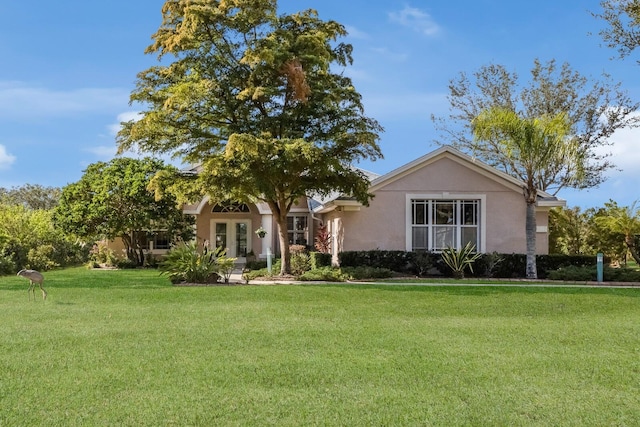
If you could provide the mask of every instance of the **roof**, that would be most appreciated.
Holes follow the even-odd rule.
[[[370,191],[375,191],[441,158],[448,158],[471,168],[485,176],[511,188],[515,191],[521,191],[523,183],[518,179],[458,150],[451,146],[445,145],[384,175],[369,174],[371,184]],[[341,205],[353,205],[354,200],[339,193],[335,193],[321,199],[316,199],[314,212],[327,212]],[[538,206],[545,206],[549,207],[566,205],[566,201],[543,191],[538,190]]]

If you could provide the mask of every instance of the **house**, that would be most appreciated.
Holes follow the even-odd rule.
[[[332,253],[337,262],[337,254],[342,251],[379,249],[412,251],[419,250],[440,251],[450,246],[459,248],[472,241],[480,252],[525,253],[525,216],[526,206],[520,181],[488,165],[449,146],[444,146],[382,176],[370,174],[371,183],[370,192],[375,196],[366,207],[351,198],[338,194],[323,198],[311,197],[299,201],[290,211],[287,229],[290,244],[313,245],[315,234],[320,224],[326,224],[331,237]],[[279,250],[277,226],[267,204],[212,203],[207,197],[199,202],[184,207],[184,212],[196,216],[196,234],[199,241],[227,248],[227,255],[243,260],[249,253],[264,258],[269,250],[276,254]],[[548,213],[550,208],[565,205],[565,201],[544,192],[539,192],[536,210],[538,254],[548,254]],[[264,238],[258,237],[255,232],[260,226],[268,232]]]

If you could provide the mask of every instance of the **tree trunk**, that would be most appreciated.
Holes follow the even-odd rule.
[[[635,239],[634,236],[628,235],[626,236],[625,237],[625,242],[628,249],[633,258],[638,265],[640,265],[640,254],[639,254],[635,243]]]
[[[280,245],[281,255],[281,266],[280,275],[286,275],[290,273],[290,252],[287,229],[287,218],[286,213],[283,215],[276,215],[276,220],[278,227],[278,232]]]
[[[525,226],[526,230],[526,279],[537,279],[536,252],[536,228],[535,196],[532,203],[531,197],[527,197],[526,212],[526,222]]]

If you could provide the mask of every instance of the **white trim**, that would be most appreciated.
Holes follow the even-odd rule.
[[[538,200],[536,205],[538,206],[536,207],[562,207],[566,206],[566,200],[562,199],[558,199],[556,200]]]
[[[261,252],[258,257],[266,259],[271,247],[273,240],[274,242],[273,227],[273,214],[263,214],[261,220],[261,227],[266,230],[267,233],[264,238],[261,238]]]
[[[412,200],[416,199],[437,200],[480,200],[480,212],[479,231],[480,247],[477,252],[486,253],[486,194],[470,193],[454,193],[442,192],[440,193],[407,193],[405,196],[405,248],[407,252],[412,251]]]
[[[210,196],[205,196],[196,206],[194,209],[183,209],[183,213],[186,214],[196,215],[200,215],[206,204],[210,202]],[[270,214],[272,213],[267,203],[258,201],[254,203],[246,203],[248,206],[252,204],[257,208],[259,214]]]

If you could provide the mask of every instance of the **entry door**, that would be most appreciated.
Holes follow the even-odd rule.
[[[245,258],[247,254],[251,249],[250,244],[249,232],[250,228],[250,221],[244,220],[218,221],[214,219],[212,226],[212,240],[217,248],[222,247],[227,249],[226,257]]]

